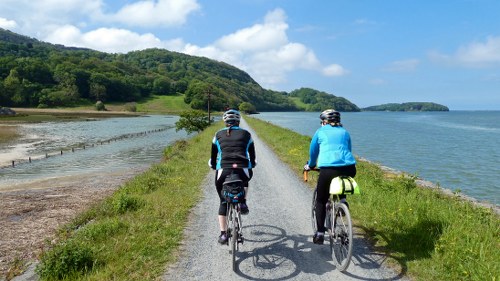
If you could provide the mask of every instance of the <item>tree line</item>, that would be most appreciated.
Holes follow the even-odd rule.
[[[228,64],[202,57],[198,57],[156,48],[130,52],[125,54],[110,54],[89,49],[68,47],[43,42],[5,30],[0,28],[0,105],[10,107],[36,107],[40,108],[78,105],[98,102],[134,102],[155,95],[184,95],[184,101],[194,109],[206,109],[209,102],[212,110],[222,110],[227,107],[243,108],[247,112],[264,111],[276,111],[319,110],[323,107],[331,107],[344,108],[350,111],[360,110],[346,99],[310,89],[301,89],[289,93],[264,89],[245,72]],[[300,96],[304,103],[311,103],[307,108],[297,106],[292,98]]]

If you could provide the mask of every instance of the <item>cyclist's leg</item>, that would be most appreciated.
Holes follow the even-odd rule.
[[[220,234],[219,238],[221,238],[225,233],[227,238],[227,236],[226,232],[227,228],[226,218],[227,212],[227,204],[222,194],[222,189],[223,183],[226,177],[230,172],[230,170],[228,169],[221,169],[216,171],[215,184],[217,193],[219,197],[220,201],[220,203],[218,213],[218,221],[220,229]],[[222,242],[223,239],[219,239],[219,242]]]
[[[317,232],[324,233],[325,231],[324,223],[325,223],[326,204],[328,200],[329,196],[329,184],[331,180],[330,175],[329,169],[323,169],[323,167],[320,171],[317,184],[316,193],[317,191],[315,210],[316,214]]]
[[[248,214],[249,212],[248,206],[247,203],[249,187],[249,182],[253,175],[253,173],[252,169],[248,169],[244,168],[246,169],[238,169],[238,173],[240,177],[240,178],[243,182],[243,186],[245,191],[245,196],[243,200],[241,200],[242,205],[241,206],[241,210],[242,214]]]

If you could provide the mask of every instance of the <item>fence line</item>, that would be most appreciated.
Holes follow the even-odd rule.
[[[22,164],[31,163],[35,160],[40,160],[56,156],[60,156],[64,154],[64,152],[73,152],[80,150],[84,150],[88,148],[94,147],[97,145],[102,145],[109,144],[113,142],[125,139],[144,136],[148,134],[160,132],[173,128],[172,126],[168,126],[168,127],[157,129],[145,131],[137,133],[133,133],[125,134],[120,136],[105,140],[99,141],[97,143],[85,144],[80,145],[75,147],[74,146],[69,149],[60,149],[56,151],[46,152],[45,155],[32,156],[28,156],[28,159],[19,159],[11,160],[11,165],[0,165],[0,169],[9,168],[13,168],[18,165]]]

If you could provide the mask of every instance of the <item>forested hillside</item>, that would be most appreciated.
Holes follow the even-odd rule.
[[[312,89],[308,88],[302,88],[292,91],[288,96],[297,98],[306,105],[305,110],[308,111],[321,111],[325,109],[325,104],[329,108],[333,108],[339,111],[348,111],[357,112],[361,110],[356,105],[352,103],[348,100],[342,97],[338,97],[327,93]]]
[[[233,66],[206,58],[187,55],[162,49],[150,49],[130,52],[126,54],[112,54],[81,48],[75,48],[47,43],[11,32],[0,28],[0,106],[23,107],[47,107],[70,106],[99,101],[108,102],[128,102],[137,101],[155,95],[184,95],[184,101],[194,109],[206,109],[209,97],[212,110],[220,110],[227,106],[238,107],[243,103],[251,111],[290,111],[301,110],[287,92],[280,92],[264,89],[245,72]],[[317,111],[324,107],[335,107],[336,104],[320,103],[324,106],[314,107]],[[335,101],[339,104],[345,102],[352,105],[349,101],[343,99]]]

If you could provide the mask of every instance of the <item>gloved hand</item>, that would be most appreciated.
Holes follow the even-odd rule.
[[[256,161],[252,164],[252,168],[255,168],[257,166],[257,162]]]
[[[306,171],[310,171],[311,169],[309,165],[308,164],[307,162],[304,166],[304,170]]]

